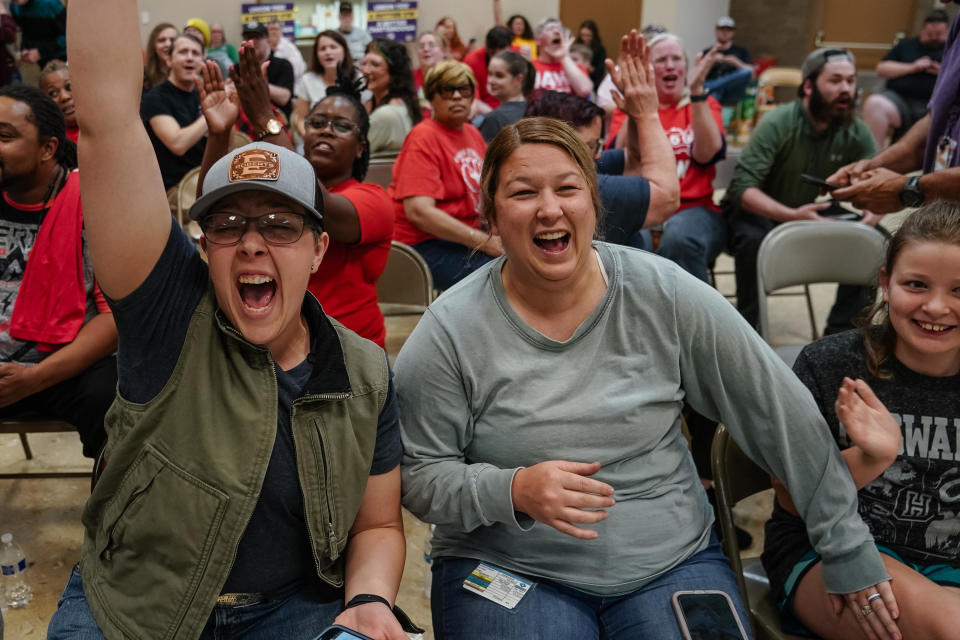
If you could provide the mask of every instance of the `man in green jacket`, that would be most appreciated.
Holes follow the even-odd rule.
[[[802,64],[803,83],[798,91],[799,99],[779,107],[765,116],[755,129],[740,159],[722,205],[724,212],[730,216],[729,249],[735,259],[738,310],[756,327],[758,320],[758,301],[756,259],[760,244],[767,233],[779,223],[794,220],[831,220],[820,214],[832,206],[826,202],[815,203],[820,188],[801,180],[801,173],[823,179],[850,162],[872,156],[876,149],[868,127],[854,115],[856,94],[856,70],[853,56],[848,50],[823,48],[813,51]],[[859,288],[844,289],[837,293],[839,305],[835,305],[828,320],[828,328],[847,326],[860,307]],[[878,218],[866,212],[864,223],[875,224]]]
[[[330,242],[323,228],[323,205],[311,164],[291,151],[262,142],[241,147],[212,166],[190,215],[201,225],[208,267],[170,216],[159,170],[138,112],[141,75],[138,14],[135,0],[72,0],[68,31],[76,83],[81,132],[80,162],[87,170],[82,183],[86,235],[98,280],[113,309],[119,331],[118,395],[106,419],[106,466],[83,512],[85,536],[80,562],[70,578],[47,634],[50,639],[78,638],[195,640],[199,638],[310,639],[335,621],[379,640],[406,639],[391,609],[401,578],[405,547],[399,503],[401,449],[392,384],[384,352],[327,317],[305,287]]]

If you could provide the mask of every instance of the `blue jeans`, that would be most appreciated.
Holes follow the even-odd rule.
[[[200,640],[298,640],[311,640],[330,624],[343,609],[343,601],[319,602],[312,598],[313,592],[311,585],[306,585],[278,597],[256,605],[241,607],[217,605],[212,612],[200,636]],[[92,614],[84,594],[79,569],[75,567],[50,622],[47,636],[48,640],[106,640]]]
[[[704,83],[705,88],[721,105],[734,106],[744,98],[746,90],[752,80],[752,69],[739,69],[730,73]]]
[[[726,224],[721,214],[703,207],[691,207],[680,211],[669,218],[663,225],[663,231],[657,251],[658,254],[673,261],[690,274],[711,285],[709,269],[725,245],[726,239]],[[649,229],[634,235],[631,246],[652,251],[652,243]]]
[[[478,560],[458,557],[433,557],[432,610],[434,633],[437,640],[464,640],[478,638],[523,638],[527,640],[631,640],[643,638],[662,640],[683,640],[670,598],[678,590],[720,589],[731,596],[745,629],[750,633],[748,615],[740,599],[734,575],[716,537],[713,533],[708,547],[645,586],[625,595],[604,597],[592,595],[551,581],[531,579],[535,584],[511,611],[463,588],[463,581],[477,566]]]
[[[424,258],[431,272],[435,288],[441,290],[447,289],[493,259],[486,254],[451,241],[435,238],[412,245],[415,250]]]

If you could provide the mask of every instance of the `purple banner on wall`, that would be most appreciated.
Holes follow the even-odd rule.
[[[283,27],[283,36],[292,40],[295,40],[295,29],[294,25],[295,11],[293,2],[280,2],[276,3],[241,3],[241,21],[244,25],[253,20],[266,24],[273,21],[279,21]]]
[[[373,37],[384,37],[400,42],[411,42],[415,39],[417,31],[418,5],[417,0],[405,1],[384,1],[370,0],[367,4],[367,32]]]

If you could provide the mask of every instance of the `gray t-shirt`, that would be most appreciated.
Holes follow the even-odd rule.
[[[566,342],[552,341],[526,324],[509,305],[500,276],[505,258],[499,258],[450,289],[431,305],[397,357],[396,376],[404,447],[403,502],[414,514],[437,525],[432,548],[435,555],[479,558],[525,574],[557,581],[598,595],[621,594],[637,589],[707,546],[713,517],[681,430],[680,413],[686,400],[701,414],[724,422],[743,449],[764,468],[785,480],[805,513],[811,539],[827,560],[824,573],[831,591],[851,592],[887,579],[883,564],[856,509],[856,490],[810,393],[720,294],[664,259],[638,250],[597,242],[596,247],[609,278],[607,291],[595,310]],[[593,541],[578,540],[514,511],[510,487],[517,469],[549,460],[600,461],[604,467],[593,477],[614,486],[616,503],[606,520],[590,527],[600,535]]]

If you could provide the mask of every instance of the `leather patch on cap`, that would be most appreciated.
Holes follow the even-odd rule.
[[[231,160],[229,172],[229,182],[236,182],[254,180],[277,181],[280,173],[280,159],[278,153],[264,149],[249,149],[236,154]]]

